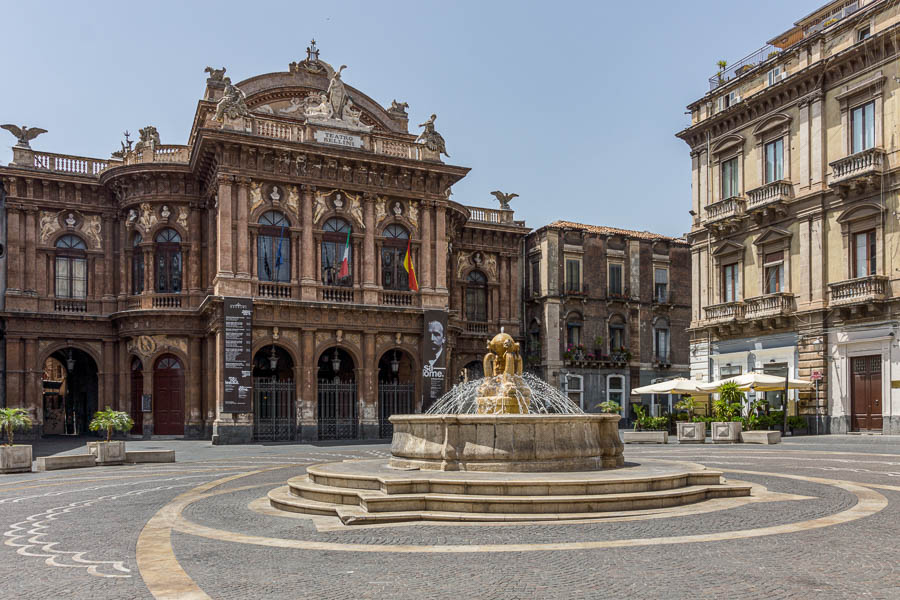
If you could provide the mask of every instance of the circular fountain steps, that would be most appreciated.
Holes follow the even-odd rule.
[[[268,495],[271,505],[282,510],[339,517],[344,524],[378,523],[417,520],[487,521],[580,519],[602,516],[602,513],[659,509],[699,502],[707,499],[750,495],[751,486],[722,483],[720,472],[708,470],[700,465],[630,464],[616,470],[558,473],[513,473],[402,471],[390,468],[383,459],[328,463],[308,468],[307,475],[290,479],[287,486],[272,490]]]

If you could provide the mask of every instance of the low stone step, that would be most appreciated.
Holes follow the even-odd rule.
[[[93,467],[97,466],[96,458],[91,454],[76,454],[70,455],[39,457],[36,460],[36,471],[40,472],[63,469]]]
[[[336,474],[325,465],[308,468],[307,477],[295,478],[296,481],[307,481],[331,488],[362,491],[379,491],[389,495],[436,493],[470,495],[544,496],[549,495],[594,495],[675,489],[691,485],[715,485],[720,483],[721,472],[705,470],[642,478],[611,478],[600,475],[595,479],[540,478],[530,481],[518,474],[512,474],[504,478],[495,473],[494,478],[474,477],[466,472],[443,473],[433,478],[428,477],[427,472],[416,471],[417,477],[404,477],[400,474],[389,477]]]

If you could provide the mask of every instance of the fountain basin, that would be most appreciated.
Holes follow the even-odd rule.
[[[617,432],[620,416],[609,414],[495,414],[427,415],[396,415],[389,417],[394,429],[389,466],[398,469],[413,469],[446,471],[533,472],[566,471],[588,471],[618,467],[624,464],[622,443]]]

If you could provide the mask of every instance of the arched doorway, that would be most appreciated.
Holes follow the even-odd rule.
[[[394,414],[412,414],[415,410],[415,400],[414,367],[410,356],[401,349],[388,350],[381,358],[378,367],[379,438],[391,438],[394,430],[388,418]]]
[[[93,415],[98,409],[98,369],[94,360],[87,352],[71,347],[55,351],[45,363],[42,378],[42,387],[45,394],[45,421],[51,424],[50,428],[45,427],[44,432],[48,434],[56,433],[60,434],[77,435],[88,433],[88,425]],[[50,414],[46,411],[50,406]],[[47,370],[48,362],[51,368]],[[51,392],[49,399],[47,392]]]
[[[463,370],[463,378],[465,382],[477,380],[484,377],[483,364],[481,361],[473,360],[466,364]]]
[[[355,369],[355,364],[351,355],[343,349],[332,347],[323,352],[318,363],[318,436],[319,440],[334,439],[354,439],[358,437],[358,414]]]
[[[295,426],[294,408],[295,388],[293,374],[293,360],[286,350],[275,345],[270,345],[259,350],[254,357],[253,366],[253,386],[254,408],[253,435],[255,441],[288,441],[294,438]]]
[[[184,372],[183,367],[179,359],[171,355],[163,355],[156,362],[153,374],[153,416],[154,420],[153,433],[160,435],[184,435]]]
[[[134,424],[131,433],[139,435],[143,435],[143,416],[142,407],[143,385],[143,365],[141,360],[137,357],[133,357],[131,365],[131,414]]]

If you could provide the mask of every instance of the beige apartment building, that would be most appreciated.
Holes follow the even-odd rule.
[[[816,391],[790,392],[789,409],[807,418],[810,433],[869,431],[900,434],[900,208],[900,157],[898,153],[900,4],[886,0],[844,0],[824,5],[744,59],[712,75],[707,94],[689,105],[691,125],[676,135],[690,146],[692,165],[692,226],[688,237],[692,255],[691,375],[705,380],[754,371],[819,379]],[[783,404],[782,393],[770,393],[768,400],[777,407]]]

